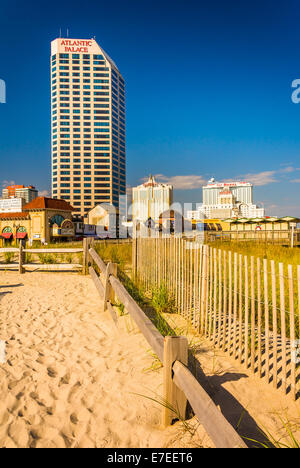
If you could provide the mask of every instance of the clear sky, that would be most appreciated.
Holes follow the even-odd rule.
[[[176,200],[201,202],[201,187],[212,175],[219,181],[230,179],[250,180],[258,185],[254,192],[256,202],[264,203],[268,214],[300,216],[300,105],[291,103],[292,81],[300,78],[300,5],[298,0],[273,1],[217,0],[213,2],[198,0],[116,0],[112,2],[97,0],[54,0],[50,2],[2,0],[0,8],[0,79],[5,80],[7,88],[7,104],[0,104],[0,184],[12,181],[21,184],[34,184],[42,191],[50,190],[50,75],[49,71],[50,41],[59,36],[60,27],[64,37],[68,27],[72,38],[89,38],[96,36],[97,41],[116,62],[126,81],[127,133],[127,162],[128,184],[132,186],[149,174],[160,174],[160,180],[175,183]]]

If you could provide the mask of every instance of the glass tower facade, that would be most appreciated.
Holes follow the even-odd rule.
[[[120,195],[126,194],[125,102],[125,83],[115,63],[94,40],[65,39],[59,38],[51,42],[51,77],[52,179],[52,198],[66,199],[75,209],[75,214],[84,215],[100,203],[111,203],[118,208]]]

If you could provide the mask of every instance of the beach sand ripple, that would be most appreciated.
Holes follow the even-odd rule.
[[[201,439],[191,441],[189,435],[183,433],[179,423],[167,429],[160,428],[161,407],[153,402],[136,394],[155,396],[154,391],[161,395],[162,381],[162,372],[144,372],[151,366],[152,358],[148,352],[149,346],[140,333],[117,329],[108,314],[101,311],[101,302],[90,278],[74,274],[27,273],[22,276],[12,273],[0,273],[0,339],[7,343],[7,363],[0,366],[0,447],[64,448],[85,447],[155,447],[187,446],[203,443],[204,433],[200,434]]]

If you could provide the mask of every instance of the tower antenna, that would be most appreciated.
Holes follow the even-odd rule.
[[[69,39],[69,29],[67,27],[67,36]]]
[[[59,34],[60,39],[62,36],[62,30],[60,27]]]

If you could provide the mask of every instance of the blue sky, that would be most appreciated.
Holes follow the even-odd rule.
[[[109,2],[100,0],[39,2],[11,0],[1,2],[0,33],[0,79],[5,80],[7,87],[7,104],[0,104],[0,183],[7,181],[36,185],[42,192],[50,189],[50,93],[49,70],[50,41],[69,28],[72,38],[89,38],[95,35],[98,42],[117,63],[126,81],[127,127],[127,168],[129,185],[136,185],[148,174],[159,174],[161,180],[174,183],[176,200],[201,202],[201,186],[213,175],[217,180],[240,179],[256,183],[255,200],[265,205],[268,214],[300,216],[300,105],[291,103],[292,81],[300,78],[300,6],[298,1],[238,1],[128,0]]]

